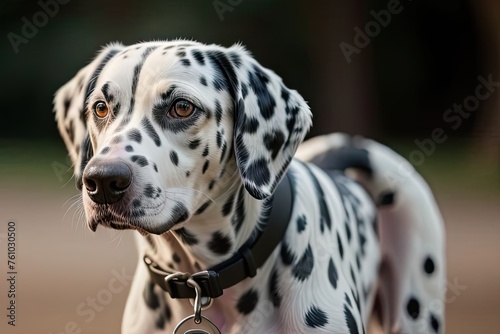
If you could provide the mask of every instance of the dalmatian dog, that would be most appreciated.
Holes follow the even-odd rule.
[[[376,318],[386,333],[444,333],[445,270],[443,222],[429,187],[408,162],[387,147],[367,139],[339,134],[324,135],[302,142],[312,123],[312,116],[307,104],[297,92],[286,87],[278,75],[262,66],[239,44],[228,48],[189,41],[146,42],[130,46],[111,44],[100,50],[93,60],[57,91],[54,102],[57,124],[74,165],[74,174],[81,196],[88,227],[93,231],[102,226],[118,230],[129,229],[136,230],[139,260],[122,321],[122,333],[171,333],[179,322],[196,312],[189,298],[172,298],[152,276],[151,263],[172,273],[164,280],[170,284],[177,276],[196,278],[195,273],[205,273],[235,256],[244,245],[274,228],[271,211],[281,195],[273,196],[286,178],[293,200],[282,233],[268,253],[252,274],[225,288],[199,313],[225,333],[367,333]],[[191,283],[189,287],[204,300],[203,290]],[[246,253],[241,255],[249,269],[251,261]]]

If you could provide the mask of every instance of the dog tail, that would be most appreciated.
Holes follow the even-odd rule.
[[[429,186],[408,161],[387,147],[374,141],[358,137],[350,137],[344,134],[332,134],[317,137],[303,143],[296,154],[298,158],[318,165],[323,168],[343,170],[368,190],[378,207],[378,230],[382,255],[377,311],[381,317],[382,326],[391,333],[444,333],[444,308],[446,285],[445,241],[443,220]]]

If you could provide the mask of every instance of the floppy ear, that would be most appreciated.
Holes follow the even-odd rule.
[[[226,50],[226,57],[219,57],[219,63],[224,69],[233,89],[231,93],[234,97],[235,104],[234,111],[234,147],[238,168],[246,189],[252,196],[258,199],[265,199],[273,193],[287,169],[299,145],[303,140],[312,123],[312,115],[306,102],[295,90],[291,90],[286,87],[278,75],[262,66],[240,45],[235,45]]]
[[[88,161],[93,156],[93,151],[86,125],[85,112],[87,109],[87,100],[94,88],[97,80],[105,64],[119,52],[124,48],[121,44],[112,44],[103,48],[97,55],[92,62],[78,72],[76,76],[58,90],[55,95],[54,102],[54,110],[58,128],[66,146],[74,166],[74,173],[78,188],[81,189],[81,175]]]

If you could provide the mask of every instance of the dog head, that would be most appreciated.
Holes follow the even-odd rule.
[[[78,187],[82,192],[84,208],[89,227],[94,230],[100,224],[117,229],[133,228],[143,233],[161,234],[173,228],[177,228],[210,205],[209,199],[217,198],[230,184],[241,180],[249,194],[259,200],[269,197],[279,183],[300,143],[311,125],[311,115],[307,104],[297,92],[286,88],[278,76],[255,61],[245,49],[238,45],[227,48],[188,41],[142,43],[128,47],[118,44],[112,44],[102,49],[91,63],[84,68],[56,93],[54,102],[57,123],[74,165],[74,173]]]

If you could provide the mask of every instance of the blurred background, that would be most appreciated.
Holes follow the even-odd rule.
[[[447,230],[448,290],[446,301],[448,333],[500,333],[500,91],[500,2],[493,0],[367,0],[335,1],[259,0],[106,1],[50,0],[30,1],[4,0],[0,6],[0,23],[2,38],[0,45],[1,100],[0,139],[0,316],[0,333],[118,333],[124,305],[137,258],[131,232],[99,231],[93,234],[86,228],[77,204],[77,193],[64,146],[58,135],[52,111],[52,94],[93,57],[102,45],[114,41],[130,44],[145,40],[185,38],[228,46],[241,41],[262,64],[278,73],[288,87],[298,90],[309,103],[314,115],[314,126],[309,136],[335,131],[372,137],[392,147],[410,161],[430,183],[444,216]],[[17,319],[15,328],[6,324],[7,223],[14,220],[17,230]]]

